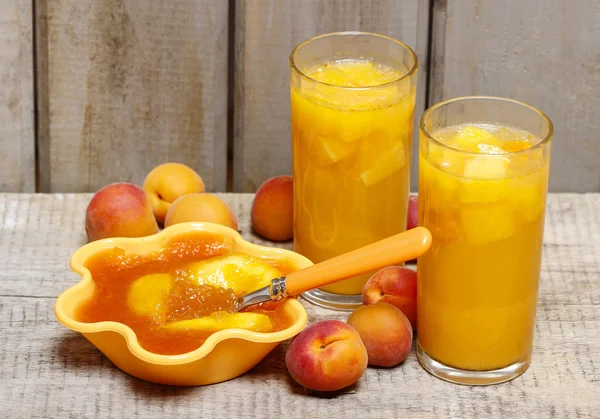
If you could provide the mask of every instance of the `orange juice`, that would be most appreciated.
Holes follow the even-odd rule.
[[[419,223],[431,231],[433,239],[430,251],[418,260],[418,342],[421,350],[434,360],[451,368],[473,371],[498,370],[529,359],[532,346],[540,270],[545,207],[549,169],[549,147],[538,146],[542,140],[528,132],[506,126],[465,124],[446,127],[430,134],[433,140],[421,131],[419,166]]]
[[[291,95],[295,214],[294,227],[294,250],[316,263],[403,231],[406,225],[415,96],[414,82],[395,83],[408,73],[406,69],[399,70],[370,60],[340,60],[321,63],[301,70],[304,77],[292,78]],[[326,292],[347,295],[360,295],[369,274],[334,283],[321,289]]]

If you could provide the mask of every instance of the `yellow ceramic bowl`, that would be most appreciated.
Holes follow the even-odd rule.
[[[281,342],[298,334],[307,325],[308,317],[303,306],[295,298],[289,298],[283,307],[293,320],[293,325],[279,332],[261,333],[239,329],[222,330],[214,333],[196,350],[178,355],[165,355],[149,352],[141,347],[133,330],[122,323],[110,321],[83,323],[76,320],[75,315],[81,305],[91,298],[95,286],[90,271],[84,266],[89,258],[104,250],[119,247],[130,253],[141,255],[160,250],[172,239],[196,231],[202,231],[220,235],[233,252],[241,252],[268,261],[283,261],[295,271],[313,264],[308,259],[292,251],[256,245],[245,241],[234,229],[211,223],[181,223],[169,227],[154,235],[141,238],[118,238],[99,240],[85,245],[75,252],[70,261],[71,269],[82,276],[82,280],[62,293],[55,303],[55,314],[60,323],[70,329],[81,333],[113,362],[120,369],[138,378],[155,383],[188,386],[212,384],[234,378],[250,370]]]

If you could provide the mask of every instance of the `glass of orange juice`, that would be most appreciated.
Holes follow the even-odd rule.
[[[291,113],[294,189],[294,250],[316,263],[363,246],[405,230],[409,190],[412,140],[418,60],[414,52],[401,42],[382,35],[360,32],[340,32],[315,37],[297,46],[290,55],[291,77]],[[305,293],[304,297],[316,304],[333,309],[350,310],[360,305],[362,289],[372,272],[351,278]]]
[[[419,224],[429,229],[433,238],[429,252],[418,259],[418,337],[417,356],[423,367],[437,377],[456,383],[478,385],[499,383],[515,378],[529,367],[532,348],[542,251],[542,244],[553,126],[549,118],[535,108],[514,100],[491,97],[463,97],[440,103],[426,110],[420,119],[419,162]]]

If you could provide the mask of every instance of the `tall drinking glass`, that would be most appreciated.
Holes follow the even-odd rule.
[[[472,385],[504,382],[521,374],[529,366],[533,339],[541,261],[543,232],[553,126],[549,118],[535,108],[514,100],[491,97],[463,97],[437,104],[426,111],[420,121],[419,184],[419,224],[429,229],[433,238],[430,251],[418,259],[418,359],[426,370],[445,380]]]
[[[401,42],[381,35],[358,32],[343,32],[323,35],[309,40],[296,47],[290,55],[291,77],[291,112],[294,188],[294,250],[316,263],[406,230],[407,207],[418,61],[414,52]],[[356,308],[361,302],[361,292],[371,273],[348,279],[305,293],[305,298],[322,306],[342,310]]]

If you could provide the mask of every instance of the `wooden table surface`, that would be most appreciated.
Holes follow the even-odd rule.
[[[0,194],[0,418],[124,417],[163,418],[253,417],[378,418],[481,417],[550,418],[600,417],[600,194],[552,194],[549,198],[542,271],[532,366],[520,377],[508,383],[483,388],[453,385],[432,377],[419,366],[413,351],[404,363],[393,369],[368,369],[352,391],[329,398],[309,396],[287,374],[284,362],[285,344],[279,347],[249,373],[230,381],[210,386],[190,388],[167,387],[140,381],[120,371],[84,338],[58,324],[53,312],[56,296],[80,279],[67,268],[70,255],[85,242],[84,215],[90,194]],[[228,194],[222,195],[240,216],[240,228],[246,238],[263,243],[250,232],[248,215],[253,195]],[[311,321],[326,319],[346,319],[347,314],[317,308],[304,301]]]

